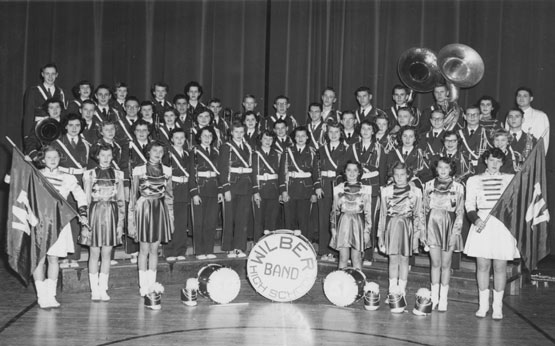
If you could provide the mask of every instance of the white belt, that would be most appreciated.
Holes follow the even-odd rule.
[[[330,171],[321,171],[321,175],[324,177],[336,177],[336,172],[334,171],[328,170]]]
[[[369,179],[375,177],[379,175],[379,172],[377,171],[373,171],[375,172],[367,172],[363,173],[363,176],[362,174],[361,179]]]
[[[309,178],[312,176],[311,173],[307,172],[288,172],[288,177],[293,178]]]
[[[257,175],[257,178],[259,181],[263,181],[274,180],[278,179],[278,174],[274,174],[266,173],[262,175]]]
[[[39,122],[45,119],[49,118],[49,116],[35,116],[34,118],[35,122]]]
[[[184,183],[188,182],[188,177],[186,176],[172,176],[172,181],[178,183]]]
[[[217,175],[217,173],[212,171],[199,171],[201,172],[197,172],[197,176],[200,177],[209,178],[218,176]]]
[[[229,171],[232,173],[244,174],[245,173],[252,173],[252,168],[240,167],[230,167]]]
[[[85,171],[84,169],[80,168],[74,168],[58,167],[59,171],[70,174],[75,175],[79,175],[84,173]]]

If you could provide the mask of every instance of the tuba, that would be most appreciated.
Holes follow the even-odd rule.
[[[38,122],[35,126],[35,134],[37,138],[43,146],[49,144],[59,138],[62,133],[62,126],[60,122],[52,118],[47,118]]]
[[[432,91],[435,85],[441,83],[446,82],[450,92],[450,102],[458,100],[459,88],[469,88],[477,84],[483,77],[485,68],[484,63],[480,55],[473,49],[467,45],[455,43],[456,44],[450,44],[442,48],[437,55],[432,50],[425,48],[411,48],[402,53],[398,61],[398,74],[404,85],[413,90],[419,92],[428,92]]]
[[[460,88],[469,88],[474,86],[479,83],[483,76],[485,67],[481,56],[472,48],[466,45],[457,43],[447,45],[440,50],[438,54],[438,64],[441,72],[446,81],[450,91],[450,102],[457,101]]]

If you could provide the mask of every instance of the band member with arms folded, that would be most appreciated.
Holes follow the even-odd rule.
[[[455,158],[441,157],[431,163],[435,178],[425,184],[423,195],[424,214],[427,224],[422,237],[423,242],[430,248],[431,268],[431,279],[432,309],[438,307],[438,311],[446,311],[451,269],[451,262],[453,251],[459,252],[463,250],[463,242],[461,233],[464,215],[464,187],[459,183],[455,181],[454,176],[456,171]]]
[[[395,292],[400,291],[404,296],[406,289],[409,267],[409,258],[413,253],[418,251],[419,239],[424,231],[425,223],[424,212],[422,206],[422,191],[409,182],[411,172],[406,163],[398,162],[392,167],[393,179],[394,183],[381,189],[381,208],[378,229],[379,249],[389,257],[389,292]]]
[[[214,128],[210,126],[206,126],[197,131],[196,138],[197,145],[192,148],[191,155],[191,164],[189,185],[193,203],[193,233],[194,251],[197,259],[212,259],[217,257],[214,254],[214,241],[219,212],[219,203],[223,203],[223,197],[217,176],[221,173],[217,167],[219,152],[214,145],[217,140]]]
[[[273,231],[277,229],[278,216],[280,212],[278,175],[280,158],[282,154],[273,147],[273,143],[276,137],[275,133],[269,130],[264,130],[261,136],[261,146],[254,151],[252,163],[253,171],[251,178],[253,182],[254,222],[254,242],[258,241],[262,236],[265,230]]]
[[[302,125],[293,130],[291,136],[294,142],[293,146],[286,149],[281,158],[279,178],[280,190],[284,204],[285,220],[286,228],[293,230],[300,229],[302,233],[305,237],[310,238],[309,221],[311,203],[316,203],[317,198],[321,198],[323,193],[319,176],[317,159],[315,151],[308,144],[308,129]]]
[[[161,142],[152,141],[145,150],[148,161],[146,164],[135,167],[132,172],[132,178],[128,217],[128,234],[139,243],[138,269],[139,273],[139,284],[141,297],[148,294],[149,287],[155,283],[158,263],[158,249],[161,243],[166,243],[171,240],[174,222],[172,181],[171,176],[171,168],[163,165],[162,160],[164,153],[164,147]]]
[[[349,258],[352,260],[352,267],[362,269],[361,257],[365,249],[371,248],[371,228],[372,224],[371,187],[361,183],[362,167],[360,163],[349,160],[344,167],[344,182],[334,188],[333,206],[331,210],[331,228],[332,238],[330,244],[331,247],[339,251],[339,269],[347,267]]]
[[[228,251],[228,257],[232,258],[237,257],[239,258],[246,257],[247,233],[249,222],[252,218],[252,188],[253,184],[251,179],[252,169],[252,149],[244,139],[245,127],[241,122],[237,121],[231,125],[231,140],[222,145],[218,162],[220,171],[219,182],[224,195],[223,214],[224,219],[222,241],[222,250]]]
[[[469,235],[467,239],[464,251],[469,257],[477,257],[477,280],[479,291],[479,308],[476,313],[476,317],[485,317],[489,309],[490,293],[489,286],[491,266],[493,262],[493,279],[494,283],[493,300],[493,319],[502,319],[502,301],[507,278],[506,273],[507,262],[520,257],[517,247],[517,241],[504,224],[497,219],[488,215],[495,205],[512,179],[513,174],[505,174],[500,171],[506,156],[500,148],[494,148],[483,153],[482,158],[487,168],[485,172],[479,175],[468,178],[465,204],[468,217],[472,223]]]
[[[60,306],[55,297],[59,272],[58,258],[63,257],[67,257],[69,253],[74,252],[74,242],[71,231],[65,227],[59,235],[55,243],[47,250],[46,257],[48,264],[48,268],[45,275],[45,258],[40,259],[33,274],[37,293],[38,302],[39,308],[55,308]],[[76,201],[80,217],[78,221],[82,224],[88,224],[87,213],[87,203],[85,195],[75,176],[63,172],[59,170],[60,157],[61,157],[59,150],[52,146],[45,146],[41,151],[41,157],[40,161],[46,166],[40,171],[44,176],[54,187],[59,192],[61,196],[67,199],[70,193]]]
[[[370,243],[372,246],[371,250],[365,251],[363,265],[371,265],[373,260],[373,247],[377,247],[377,236],[376,232],[377,224],[377,207],[379,204],[380,186],[384,186],[387,178],[386,157],[382,147],[376,140],[374,134],[377,127],[375,124],[367,120],[363,120],[360,126],[361,142],[353,144],[348,150],[349,159],[360,163],[363,171],[360,181],[363,185],[371,187],[372,201],[372,205],[371,214],[372,218]]]
[[[321,186],[323,193],[322,197],[318,199],[318,251],[321,256],[321,260],[325,261],[336,262],[334,254],[330,248],[330,212],[332,208],[334,195],[334,188],[337,183],[337,177],[341,174],[349,154],[348,150],[348,146],[343,143],[342,139],[341,126],[339,123],[330,121],[327,125],[326,138],[327,144],[322,145],[318,151],[319,167]]]
[[[91,300],[109,301],[110,297],[107,293],[112,247],[122,245],[122,239],[125,215],[125,199],[123,181],[123,172],[112,167],[113,148],[108,145],[100,145],[95,150],[98,167],[86,171],[83,177],[85,193],[87,197],[87,201],[90,206],[89,213],[90,230],[82,229],[81,236],[81,244],[89,247],[89,260],[88,264],[91,293]],[[98,263],[101,257],[100,272]]]
[[[167,148],[167,154],[164,158],[165,164],[172,168],[172,183],[174,214],[174,232],[172,238],[164,248],[164,254],[169,262],[186,259],[187,243],[187,233],[191,226],[189,225],[190,215],[190,189],[189,185],[190,173],[190,155],[187,149],[185,130],[176,126],[170,133],[172,145]]]

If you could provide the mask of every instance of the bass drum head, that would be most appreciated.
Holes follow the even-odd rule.
[[[290,302],[302,297],[313,287],[317,276],[317,269],[316,252],[308,240],[297,232],[286,230],[278,230],[261,238],[255,245],[248,256],[247,265],[247,275],[250,283],[259,294],[273,301],[280,302]]]
[[[358,269],[350,268],[342,268],[344,269],[334,271],[328,274],[325,279],[323,286],[324,292],[329,301],[335,305],[343,307],[348,306],[352,304],[364,296],[364,288],[366,279],[364,273]]]
[[[238,296],[240,289],[240,279],[238,274],[233,269],[217,264],[209,264],[198,271],[199,293],[203,296],[209,298],[213,301],[220,304],[226,304],[231,302]]]

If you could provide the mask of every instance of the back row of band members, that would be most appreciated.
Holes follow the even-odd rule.
[[[307,238],[318,244],[320,255],[329,257],[332,252],[329,248],[329,217],[333,199],[333,189],[347,160],[359,162],[364,169],[361,182],[372,187],[372,198],[376,201],[381,187],[388,184],[392,168],[398,161],[404,163],[414,174],[412,180],[419,187],[433,178],[429,162],[441,156],[454,159],[456,163],[455,180],[464,183],[469,176],[482,172],[486,168],[465,151],[462,138],[457,131],[446,131],[442,134],[441,147],[434,152],[427,152],[418,144],[415,126],[404,126],[398,131],[398,146],[386,153],[376,136],[378,126],[366,119],[361,122],[359,140],[349,143],[345,136],[343,125],[333,121],[326,125],[326,143],[316,148],[311,145],[311,133],[308,127],[300,126],[294,129],[291,136],[287,136],[287,124],[282,119],[276,122],[275,131],[265,130],[259,135],[259,145],[252,146],[245,138],[246,125],[238,120],[231,125],[231,139],[217,147],[218,138],[215,128],[209,125],[198,129],[195,135],[195,145],[188,149],[187,134],[183,128],[174,128],[169,134],[169,143],[149,139],[149,124],[143,120],[137,120],[133,127],[134,136],[129,146],[120,146],[115,139],[118,128],[114,122],[104,121],[99,128],[103,138],[91,145],[80,136],[83,120],[76,114],[69,114],[63,121],[64,135],[50,143],[61,154],[59,171],[75,176],[80,184],[85,171],[98,166],[100,149],[107,146],[112,149],[112,167],[123,172],[126,200],[130,201],[129,188],[137,169],[148,164],[151,147],[156,145],[164,148],[162,161],[171,173],[166,178],[172,182],[177,214],[175,227],[186,233],[188,229],[193,231],[194,251],[197,256],[213,255],[214,238],[221,207],[223,222],[222,248],[232,256],[243,256],[248,238],[259,239],[263,231],[283,228],[300,229]],[[531,135],[523,134],[515,139],[509,131],[497,130],[492,145],[508,153],[517,153],[524,158],[531,150],[536,141]],[[27,136],[24,151],[31,160],[41,151],[35,146],[37,138]],[[500,171],[513,174],[521,163],[510,154]],[[522,113],[519,109],[509,112],[509,123],[522,123]],[[129,254],[137,251],[132,241],[125,246]],[[521,153],[512,146],[525,143]],[[288,140],[287,144],[279,144],[281,134]],[[179,246],[182,252],[176,255],[183,256],[187,247]],[[76,241],[79,231],[76,227],[74,237]],[[188,214],[192,204],[191,222]],[[433,113],[434,118],[443,113]]]
[[[46,100],[52,97],[61,101],[62,109],[65,113],[78,113],[86,100],[92,100],[95,106],[93,121],[118,120],[123,119],[129,112],[131,120],[137,112],[136,108],[140,107],[139,116],[154,124],[165,123],[165,110],[176,109],[177,124],[184,125],[187,131],[194,124],[194,114],[207,107],[201,101],[203,89],[199,82],[191,81],[184,87],[184,94],[177,94],[170,103],[168,99],[169,87],[165,82],[155,83],[151,88],[152,100],[136,104],[127,105],[128,87],[125,83],[119,82],[112,87],[100,85],[93,89],[92,83],[82,80],[71,89],[75,99],[68,103],[63,90],[55,84],[58,73],[56,64],[47,64],[41,68],[42,83],[27,89],[24,99],[24,136],[34,123],[48,116],[43,106]],[[446,85],[440,84],[433,88],[434,103],[422,112],[412,105],[412,91],[405,86],[395,85],[392,89],[393,105],[384,111],[372,105],[373,94],[370,88],[363,86],[355,90],[354,94],[359,107],[352,112],[358,126],[364,118],[376,122],[377,116],[388,116],[388,130],[394,133],[402,126],[407,125],[415,126],[419,135],[426,133],[434,126],[430,121],[434,110],[443,110],[444,116],[442,127],[446,130],[458,130],[465,127],[465,118],[463,110],[456,101],[450,101],[450,91]],[[290,131],[305,120],[297,118],[288,112],[290,107],[289,97],[283,95],[277,96],[274,101],[275,114],[263,116],[256,110],[257,104],[255,96],[248,94],[243,99],[243,110],[232,116],[229,111],[222,114],[222,102],[215,97],[208,102],[208,107],[213,113],[213,126],[220,130],[224,141],[229,137],[229,124],[233,119],[242,118],[246,112],[254,112],[258,118],[257,130],[272,129],[276,120],[284,118]],[[515,103],[523,112],[523,131],[539,138],[543,136],[547,151],[549,138],[549,121],[545,113],[530,106],[534,98],[532,90],[526,87],[518,87],[515,93]],[[334,120],[343,123],[342,113],[336,109],[337,96],[333,87],[325,87],[321,93],[321,113],[315,120],[310,110],[305,122],[313,128],[317,128],[320,121],[326,122]],[[494,129],[501,127],[508,128],[508,124],[501,125],[497,118],[500,104],[491,96],[483,96],[477,102],[479,113],[479,124],[488,130],[490,135]],[[399,114],[401,109],[410,114]]]

